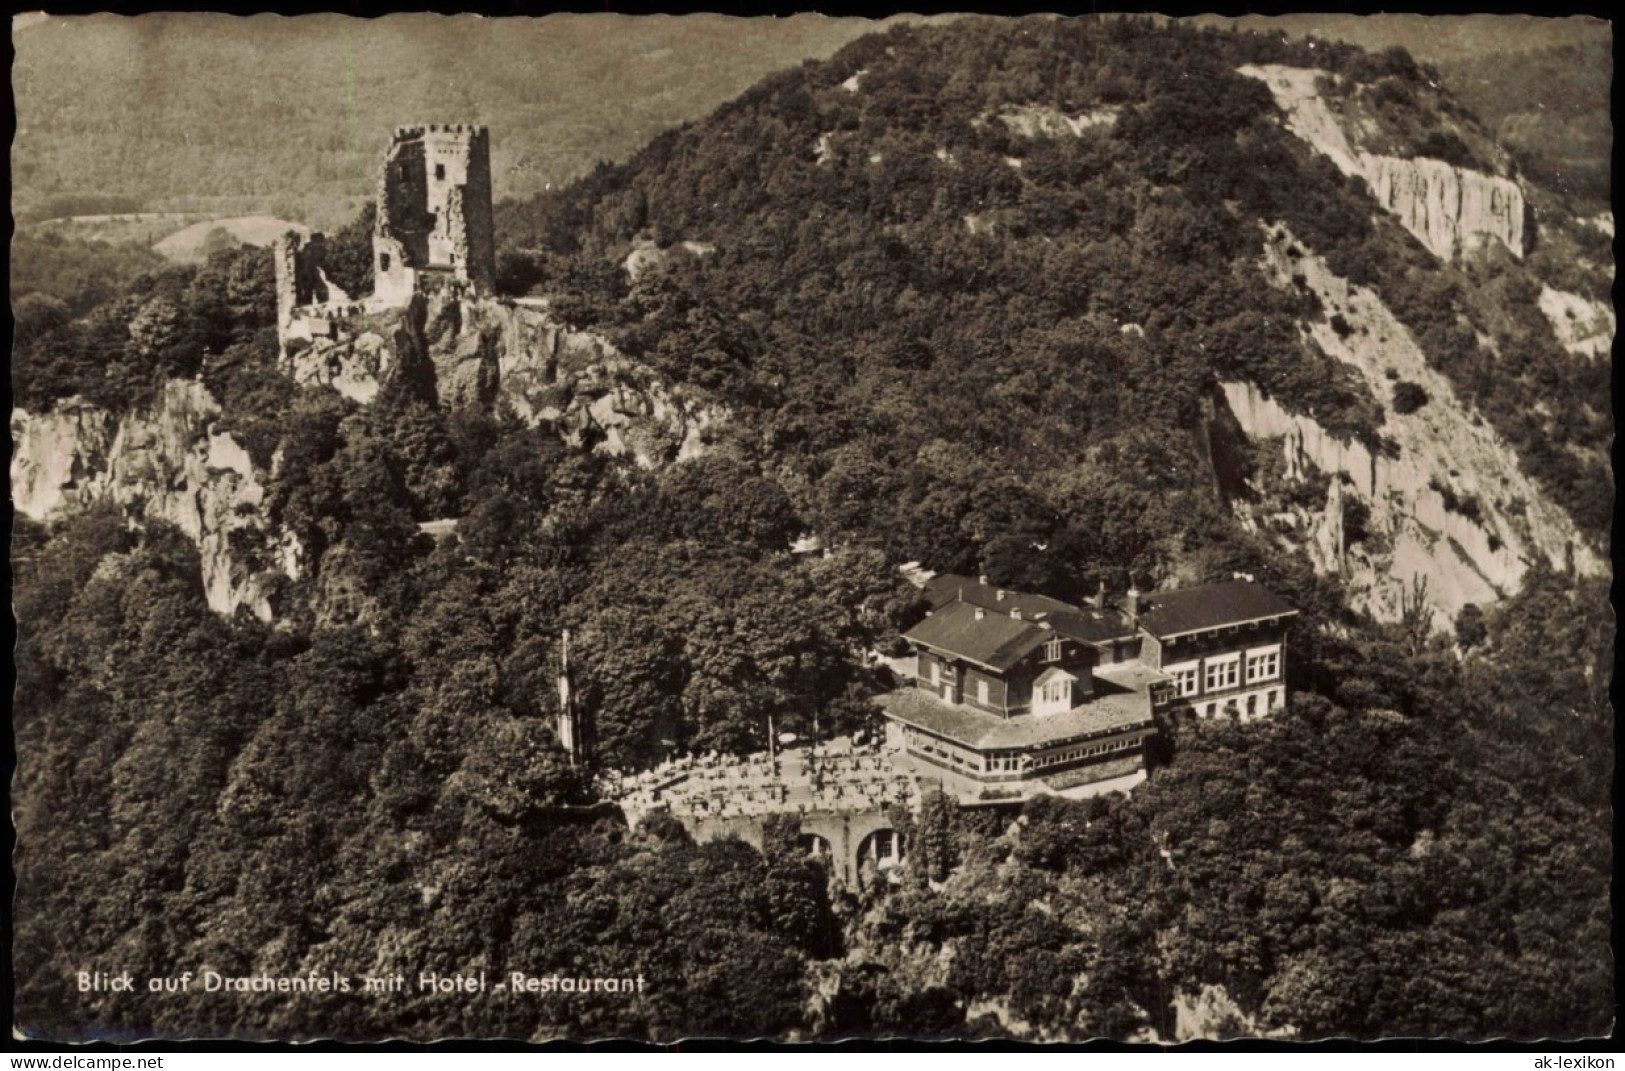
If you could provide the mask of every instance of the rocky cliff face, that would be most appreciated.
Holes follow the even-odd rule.
[[[315,339],[309,346],[291,348],[285,362],[290,377],[304,385],[329,385],[359,402],[371,402],[384,381],[398,370],[431,371],[439,400],[449,407],[480,406],[508,412],[529,424],[552,427],[575,446],[592,440],[598,452],[628,457],[644,469],[699,455],[705,450],[708,435],[726,416],[725,412],[663,382],[655,372],[627,358],[596,334],[571,330],[553,317],[544,299],[503,300],[457,296],[420,297],[408,308],[361,315],[336,326],[336,337]]]
[[[266,478],[232,436],[216,429],[220,408],[200,383],[173,379],[150,407],[119,417],[73,398],[40,415],[13,411],[11,482],[14,506],[24,515],[41,522],[93,503],[112,500],[133,519],[163,520],[175,525],[198,544],[203,582],[210,608],[227,615],[243,605],[266,621],[275,615],[275,592],[284,576],[297,578],[302,565],[298,543],[269,531],[260,512]]]
[[[567,330],[548,313],[545,303],[448,298],[417,301],[406,310],[363,313],[334,326],[335,335],[291,347],[283,366],[296,383],[331,386],[359,403],[371,402],[391,375],[429,373],[444,405],[502,408],[530,424],[553,427],[565,440],[651,468],[704,453],[708,435],[727,414],[693,398],[589,333]],[[13,411],[11,480],[14,505],[24,516],[46,522],[93,503],[112,500],[134,520],[157,519],[173,523],[197,542],[210,607],[226,615],[245,605],[264,621],[274,619],[281,578],[298,579],[303,569],[301,549],[291,537],[271,530],[261,508],[270,474],[256,468],[242,445],[218,428],[221,408],[200,382],[171,380],[152,406],[120,416],[72,398],[43,413]]]
[[[1301,247],[1284,228],[1275,228],[1266,240],[1264,266],[1274,285],[1291,288],[1297,275],[1318,295],[1328,317],[1340,313],[1352,328],[1345,338],[1324,321],[1302,326],[1326,353],[1360,370],[1376,397],[1388,399],[1397,380],[1421,385],[1430,401],[1409,415],[1390,411],[1384,432],[1397,448],[1397,456],[1333,437],[1309,416],[1290,412],[1249,383],[1224,383],[1224,400],[1250,438],[1280,438],[1286,453],[1287,479],[1300,479],[1312,468],[1348,481],[1344,492],[1369,506],[1372,537],[1360,546],[1344,548],[1342,533],[1329,533],[1325,517],[1300,518],[1318,566],[1343,574],[1355,603],[1381,620],[1397,620],[1425,583],[1423,598],[1436,628],[1447,629],[1466,603],[1487,604],[1518,589],[1530,562],[1543,560],[1559,570],[1571,563],[1583,573],[1599,573],[1603,564],[1563,510],[1550,502],[1521,470],[1515,452],[1462,402],[1446,379],[1431,369],[1415,341],[1374,293],[1334,275],[1322,259],[1308,252],[1294,258],[1288,250]]]
[[[1551,324],[1559,341],[1567,351],[1578,356],[1596,358],[1611,355],[1616,328],[1616,316],[1611,307],[1582,296],[1543,286],[1538,305]]]
[[[1273,65],[1246,65],[1238,72],[1265,81],[1286,116],[1287,128],[1331,160],[1344,174],[1364,179],[1378,203],[1440,259],[1453,263],[1489,241],[1499,241],[1516,257],[1521,257],[1525,248],[1525,203],[1521,187],[1512,180],[1425,158],[1408,159],[1365,152],[1352,145],[1343,124],[1319,92],[1319,81],[1337,77],[1321,70]]]

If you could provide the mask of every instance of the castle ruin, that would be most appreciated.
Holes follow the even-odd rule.
[[[275,252],[279,337],[285,349],[291,340],[336,337],[339,319],[357,312],[405,307],[419,293],[449,290],[485,296],[494,290],[495,267],[489,134],[484,125],[432,125],[395,128],[379,179],[373,245],[374,294],[358,303],[328,280],[322,270],[323,235],[291,232],[276,241]]]
[[[397,305],[405,304],[420,287],[438,274],[468,285],[477,293],[490,293],[495,273],[489,138],[487,127],[459,125],[397,128],[387,153],[377,198],[377,222],[373,239],[376,298]]]

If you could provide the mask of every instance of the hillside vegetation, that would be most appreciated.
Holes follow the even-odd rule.
[[[1452,89],[1517,156],[1524,171],[1548,187],[1571,196],[1582,209],[1601,211],[1609,208],[1613,127],[1610,114],[1596,106],[1609,96],[1614,72],[1610,42],[1559,46],[1530,52],[1466,58],[1439,66]],[[1530,86],[1542,87],[1537,95],[1531,95]]]
[[[899,554],[938,568],[968,568],[979,534],[1012,528],[967,516],[999,473],[1045,472],[1031,505],[1011,493],[994,496],[1031,541],[1065,540],[1068,514],[1100,508],[1067,471],[1111,467],[1157,502],[1198,493],[1186,479],[1151,485],[1197,460],[1183,445],[1215,378],[1252,380],[1334,433],[1380,446],[1383,409],[1345,369],[1299,342],[1293,320],[1318,311],[1268,289],[1257,267],[1262,225],[1282,222],[1347,280],[1375,288],[1436,365],[1520,453],[1525,467],[1594,539],[1606,532],[1612,516],[1607,364],[1572,360],[1537,309],[1538,275],[1587,256],[1607,262],[1601,238],[1555,214],[1543,222],[1544,250],[1526,268],[1501,255],[1459,266],[1442,264],[1379,212],[1358,188],[1278,126],[1268,91],[1235,72],[1242,63],[1281,63],[1340,72],[1391,105],[1393,128],[1417,146],[1439,136],[1437,75],[1398,50],[1371,55],[1347,45],[1184,30],[1152,33],[1133,24],[1059,22],[1041,32],[988,22],[945,33],[865,38],[823,66],[777,75],[690,130],[665,134],[624,167],[601,168],[570,190],[500,212],[498,231],[517,251],[505,264],[506,284],[574,291],[580,318],[609,328],[628,350],[761,416],[774,457],[797,459],[813,481],[837,480],[831,496],[885,517],[819,516],[823,529],[884,531]],[[710,241],[718,252],[631,287],[610,267],[645,230],[657,241]],[[1111,117],[1077,133],[1030,135],[1008,115],[1031,107],[1057,115]],[[1079,543],[1126,567],[1167,569],[1093,529]],[[1214,529],[1194,503],[1179,503],[1195,542]],[[907,63],[886,52],[907,40]]]
[[[1219,494],[1204,428],[1220,378],[1257,382],[1288,406],[1382,451],[1388,404],[1297,333],[1295,321],[1321,315],[1305,292],[1270,288],[1259,263],[1265,223],[1275,222],[1382,293],[1426,345],[1457,344],[1441,366],[1523,448],[1552,419],[1550,453],[1524,459],[1593,533],[1609,498],[1583,407],[1605,395],[1582,363],[1548,354],[1539,315],[1489,323],[1509,384],[1495,383],[1469,324],[1493,285],[1527,288],[1526,264],[1445,268],[1277,121],[1268,87],[1235,71],[1243,63],[1315,64],[1371,85],[1426,76],[1407,55],[1124,21],[966,22],[862,38],[823,62],[772,76],[704,121],[660,136],[630,162],[499,213],[502,287],[547,294],[555,312],[727,412],[703,457],[641,469],[484,404],[442,405],[427,345],[455,325],[428,322],[368,407],[278,373],[267,255],[242,248],[138,279],[115,300],[39,335],[16,359],[18,392],[40,408],[78,392],[114,409],[140,409],[163,377],[201,375],[262,472],[266,517],[306,551],[274,623],[210,614],[192,540],[104,507],[17,530],[16,1022],[35,1036],[447,1037],[932,1036],[1175,1038],[1176,1006],[1217,990],[1230,1014],[1206,1033],[1567,1038],[1609,1030],[1613,634],[1604,581],[1533,568],[1522,593],[1442,639],[1415,618],[1384,628],[1348,612],[1337,583],[1239,524]],[[833,894],[781,822],[758,851],[734,840],[695,844],[669,819],[628,830],[553,738],[560,632],[570,629],[577,693],[594,726],[594,767],[648,767],[676,749],[762,750],[768,732],[871,728],[880,680],[861,655],[890,645],[921,609],[895,567],[912,559],[1063,597],[1252,573],[1303,610],[1291,640],[1292,706],[1271,721],[1181,731],[1133,799],[1031,802],[1019,814],[963,815],[936,799],[906,821],[911,854],[899,885]],[[79,993],[73,978],[89,963],[146,976],[504,973],[646,976],[646,991],[535,1002],[419,993]],[[648,257],[634,284],[624,258],[691,240],[712,252]],[[788,553],[807,530],[834,548],[828,558]],[[354,269],[366,216],[335,243]],[[432,541],[417,524],[457,516],[456,536]],[[1550,409],[1517,432],[1535,387]]]

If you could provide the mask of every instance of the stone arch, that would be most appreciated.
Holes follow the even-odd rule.
[[[816,833],[804,833],[799,836],[799,843],[808,856],[827,865],[834,865],[834,853],[830,841],[823,836]]]
[[[859,843],[856,855],[857,873],[861,884],[866,873],[882,874],[896,866],[903,860],[905,847],[903,835],[891,826],[881,826],[870,831]]]

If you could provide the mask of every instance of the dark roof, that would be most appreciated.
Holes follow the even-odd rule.
[[[1153,635],[1162,638],[1265,619],[1292,615],[1298,613],[1293,607],[1259,584],[1245,580],[1234,580],[1214,584],[1157,592],[1142,597],[1139,624]]]
[[[944,574],[929,579],[924,588],[926,598],[934,610],[956,602],[968,603],[1008,617],[1012,609],[1020,609],[1023,620],[1043,621],[1067,638],[1093,644],[1136,635],[1135,627],[1115,609],[1099,611],[1089,607],[1080,607],[1046,596],[1019,592],[981,583],[978,578],[954,574]]]
[[[1109,608],[1102,611],[1088,608],[1049,615],[1044,620],[1058,632],[1069,638],[1092,644],[1104,644],[1116,639],[1131,638],[1137,635],[1135,627],[1129,620],[1115,609]]]
[[[1119,694],[1099,696],[1070,711],[1046,715],[1022,715],[1006,718],[969,707],[946,704],[922,688],[905,687],[878,697],[877,701],[891,718],[980,750],[1033,748],[1119,730],[1152,726],[1153,722],[1149,700],[1144,694]]]
[[[998,671],[1009,669],[1035,648],[1053,637],[1054,633],[1025,620],[1015,620],[988,610],[977,620],[978,608],[969,603],[950,602],[934,612],[904,634],[904,639],[972,661]]]
[[[1066,611],[1076,612],[1077,608],[1067,603],[1041,595],[1029,594],[983,584],[978,578],[954,574],[941,574],[927,581],[924,592],[933,609],[951,602],[963,601],[1008,615],[1011,609],[1019,607],[1024,617],[1030,618],[1038,614]],[[1002,591],[1005,598],[998,598]]]

